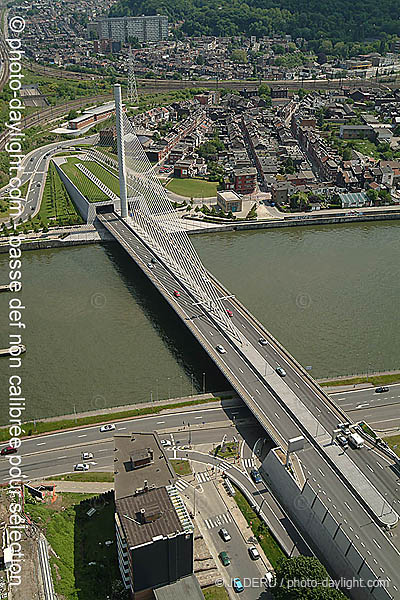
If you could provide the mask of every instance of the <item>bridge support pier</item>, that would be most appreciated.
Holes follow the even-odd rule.
[[[125,153],[124,145],[122,104],[121,87],[118,83],[114,87],[115,108],[116,114],[117,151],[118,153],[119,177],[120,200],[121,204],[121,217],[125,219],[128,215],[127,191],[126,180]]]

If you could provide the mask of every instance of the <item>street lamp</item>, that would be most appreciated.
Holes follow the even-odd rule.
[[[191,375],[191,396],[195,395],[193,394],[194,388],[193,389],[194,383],[193,381],[194,377],[192,372]]]
[[[205,394],[206,386],[206,373],[203,372],[203,394]]]
[[[168,399],[170,399],[170,377],[167,378],[168,382]]]

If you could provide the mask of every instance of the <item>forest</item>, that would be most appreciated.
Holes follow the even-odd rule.
[[[387,40],[400,34],[400,2],[396,0],[351,0],[332,0],[325,2],[317,0],[120,0],[110,9],[110,16],[130,16],[158,14],[168,15],[171,22],[181,22],[180,32],[192,36],[208,35],[223,36],[261,36],[274,34],[290,34],[293,39],[302,38],[317,45],[319,40],[329,40],[334,44],[341,42],[347,44],[351,43]]]

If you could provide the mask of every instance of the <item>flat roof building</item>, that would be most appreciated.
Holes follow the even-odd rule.
[[[175,474],[155,433],[133,433],[129,435],[116,435],[114,463],[116,513],[115,518],[118,555],[121,574],[126,588],[130,589],[135,600],[145,600],[153,597],[152,590],[172,584],[193,573],[193,525],[185,506],[175,487]]]
[[[168,17],[160,15],[149,15],[151,16],[127,17],[116,17],[100,19],[91,24],[91,29],[96,31],[100,39],[106,39],[111,41],[124,43],[128,42],[130,38],[136,38],[141,42],[156,42],[168,39]]]
[[[217,204],[223,211],[227,213],[232,212],[240,212],[242,209],[242,200],[240,196],[233,191],[229,191],[217,192]]]

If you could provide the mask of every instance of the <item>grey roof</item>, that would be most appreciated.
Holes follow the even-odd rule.
[[[119,518],[127,539],[128,546],[132,548],[152,541],[154,537],[162,536],[164,537],[184,531],[183,527],[167,490],[164,486],[156,489],[150,489],[147,491],[116,500],[116,508]]]
[[[185,577],[174,583],[153,590],[154,595],[157,600],[205,600],[200,586],[195,575],[193,573],[192,575]]]

